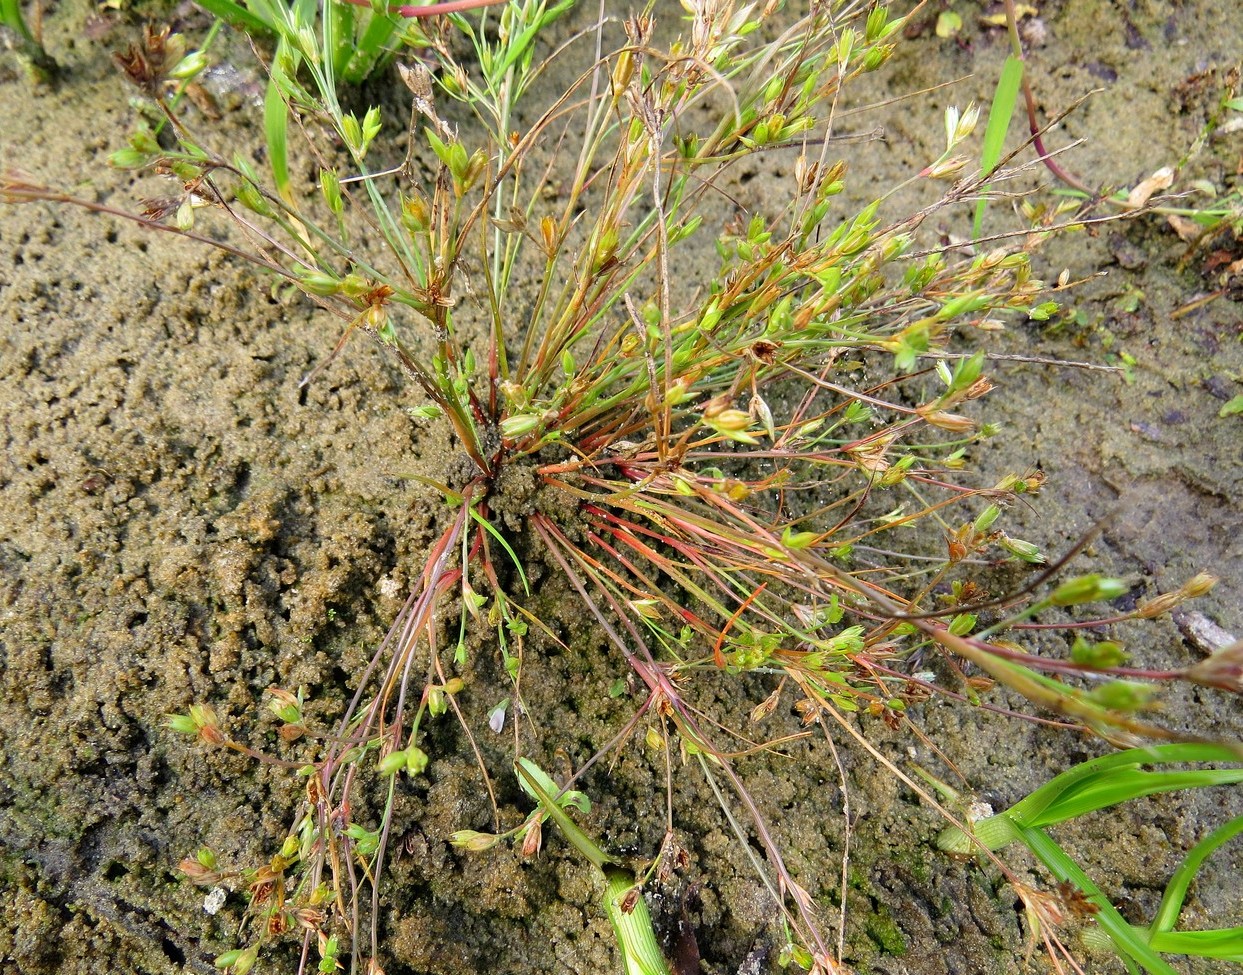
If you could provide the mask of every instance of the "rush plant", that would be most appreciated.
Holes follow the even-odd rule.
[[[286,116],[307,134],[318,185],[300,189],[282,166],[272,187],[243,156],[219,156],[168,99],[179,48],[156,31],[120,61],[130,78],[163,113],[177,143],[170,149],[142,130],[113,159],[121,167],[170,174],[178,192],[136,220],[154,229],[196,238],[198,221],[223,215],[242,238],[225,246],[341,320],[341,349],[356,334],[378,342],[426,398],[417,414],[450,426],[457,452],[426,485],[441,501],[438,527],[409,597],[334,728],[314,737],[302,768],[306,797],[278,851],[262,866],[229,874],[207,850],[182,865],[196,882],[244,886],[250,910],[241,945],[217,963],[244,974],[268,944],[294,931],[323,970],[378,971],[383,953],[379,911],[400,777],[420,777],[429,763],[427,727],[452,710],[472,743],[465,664],[472,647],[495,647],[513,684],[513,711],[522,716],[523,660],[566,632],[537,614],[526,571],[536,561],[558,574],[615,656],[617,678],[641,689],[620,734],[600,738],[598,755],[558,783],[525,758],[515,735],[515,774],[537,808],[520,826],[445,838],[473,852],[513,839],[532,854],[548,819],[599,867],[610,889],[609,911],[631,971],[652,969],[647,934],[629,929],[640,888],[573,824],[585,801],[575,782],[599,757],[628,747],[636,731],[668,757],[699,767],[747,851],[790,933],[786,959],[821,974],[840,970],[809,893],[795,881],[733,758],[757,749],[742,729],[790,706],[831,743],[834,726],[856,736],[855,711],[904,726],[909,705],[936,690],[988,708],[987,689],[999,682],[1074,723],[1122,740],[1161,732],[1136,715],[1151,704],[1152,682],[1182,677],[1237,688],[1237,661],[1177,673],[1131,669],[1120,646],[1082,640],[1068,659],[1043,657],[1019,642],[1036,620],[1121,595],[1122,583],[1090,574],[1058,582],[1038,547],[1001,530],[1004,509],[1040,490],[1041,474],[1020,470],[983,486],[964,473],[970,447],[998,431],[978,415],[991,386],[983,343],[1012,316],[1049,312],[1048,288],[1032,274],[1025,234],[1002,248],[966,254],[920,240],[927,217],[978,195],[960,151],[976,127],[976,108],[946,112],[945,152],[909,177],[944,189],[916,214],[882,218],[883,196],[851,209],[840,203],[849,171],[833,132],[843,85],[887,62],[903,24],[882,6],[823,2],[771,29],[780,3],[686,0],[685,17],[656,24],[657,4],[571,37],[566,46],[595,46],[585,71],[540,102],[536,96],[549,56],[546,28],[568,5],[526,0],[426,28],[422,60],[401,70],[414,102],[410,121],[347,110],[338,92],[347,29],[335,2],[323,15],[303,3],[248,5],[278,37],[267,110],[270,157],[285,156]],[[687,699],[689,682],[710,673],[753,677],[767,689],[740,714],[705,714]],[[733,198],[735,174],[748,159],[787,161],[765,200],[744,206]],[[248,753],[204,702],[168,720],[172,729]],[[982,563],[1034,565],[1021,591],[990,597],[980,578]],[[1,190],[9,201],[54,200],[115,212],[10,175]],[[274,689],[271,704],[292,742],[306,731],[301,695]],[[1151,618],[1212,584],[1200,578],[1117,618]],[[405,157],[377,160],[383,131],[401,133]],[[935,655],[952,676],[942,688],[918,664]]]

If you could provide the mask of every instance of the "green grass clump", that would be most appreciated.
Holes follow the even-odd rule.
[[[8,30],[12,36],[14,47],[34,80],[40,82],[51,81],[60,69],[56,62],[48,53],[42,42],[41,19],[37,13],[33,29],[23,13],[21,0],[0,0],[0,25]]]
[[[1188,931],[1175,930],[1188,889],[1204,862],[1216,850],[1243,831],[1243,816],[1235,817],[1203,838],[1190,850],[1168,884],[1153,921],[1147,928],[1128,923],[1082,868],[1051,837],[1047,828],[1133,799],[1164,792],[1243,783],[1243,768],[1221,766],[1201,769],[1146,771],[1143,766],[1194,763],[1238,763],[1239,749],[1197,742],[1131,749],[1081,763],[1063,773],[1005,811],[971,822],[969,833],[958,827],[947,828],[937,842],[942,849],[963,854],[978,848],[995,852],[1016,841],[1029,849],[1057,880],[1077,892],[1077,897],[1051,897],[1019,884],[1034,934],[1044,936],[1051,952],[1066,951],[1056,940],[1056,920],[1073,908],[1093,921],[1107,937],[1130,973],[1145,970],[1153,975],[1175,975],[1175,970],[1160,957],[1160,952],[1243,962],[1243,927]]]
[[[196,239],[204,210],[223,210],[245,242],[223,246],[339,318],[344,335],[370,335],[426,397],[417,415],[449,425],[458,452],[427,485],[441,498],[437,531],[405,606],[364,672],[338,725],[313,738],[302,767],[307,794],[284,842],[266,864],[229,875],[206,850],[182,865],[201,884],[233,879],[250,898],[242,946],[217,961],[237,974],[252,968],[265,945],[295,932],[324,971],[381,964],[380,904],[399,778],[423,776],[430,760],[427,727],[452,712],[470,736],[468,647],[495,645],[521,713],[523,658],[561,638],[535,611],[526,569],[536,559],[555,570],[615,655],[617,677],[642,689],[624,728],[567,781],[557,783],[525,758],[515,735],[515,774],[537,809],[518,826],[454,833],[453,843],[474,852],[511,840],[532,854],[549,819],[599,871],[619,943],[632,971],[657,971],[634,879],[574,822],[589,807],[575,780],[603,754],[625,747],[640,729],[658,754],[699,768],[778,908],[789,943],[783,958],[822,974],[839,970],[808,891],[795,881],[733,758],[756,750],[739,715],[705,715],[688,701],[685,687],[710,673],[752,677],[766,688],[749,720],[791,707],[832,746],[832,727],[860,737],[852,712],[908,727],[907,708],[939,689],[977,705],[997,681],[1077,724],[1119,738],[1150,733],[1151,680],[1181,677],[1231,687],[1231,663],[1176,674],[1131,669],[1119,644],[1081,639],[1068,659],[1043,657],[1020,643],[1033,618],[1119,597],[1128,587],[1092,573],[1058,582],[1038,547],[1000,529],[1005,508],[1039,491],[1042,476],[1025,470],[982,485],[964,470],[969,449],[998,432],[978,414],[991,388],[983,343],[1011,317],[1049,312],[1047,289],[1033,274],[1022,234],[1008,247],[970,254],[920,242],[924,220],[979,193],[958,152],[972,136],[977,110],[947,111],[945,153],[912,172],[910,182],[958,179],[917,214],[885,218],[886,194],[853,209],[841,203],[849,170],[833,137],[842,86],[887,62],[904,22],[881,7],[823,4],[772,29],[775,4],[691,4],[688,19],[655,24],[656,5],[571,38],[598,51],[587,70],[534,106],[551,54],[542,40],[569,5],[525,0],[423,35],[423,62],[402,68],[414,101],[410,122],[343,108],[338,88],[376,61],[354,61],[359,32],[393,19],[383,10],[364,23],[342,4],[212,3],[213,12],[278,38],[264,114],[273,185],[244,157],[216,154],[169,100],[170,39],[155,32],[124,64],[177,137],[171,150],[141,131],[113,162],[175,175],[183,195],[139,223]],[[745,208],[731,196],[739,166],[755,158],[789,161],[767,201]],[[206,703],[169,718],[169,726],[209,744],[259,754],[234,740]],[[977,582],[981,562],[1035,566],[1023,590],[995,598]],[[290,742],[307,732],[302,695],[274,689],[270,704]],[[1093,625],[1158,615],[1212,584],[1199,577],[1185,588]],[[10,201],[70,199],[13,175],[0,191]],[[918,665],[928,655],[945,659],[953,686],[942,689]],[[297,185],[289,159],[299,151],[318,171],[312,188]],[[909,528],[923,523],[942,539],[933,551]],[[536,487],[510,498],[510,471]],[[376,160],[394,140],[407,146],[404,158]],[[291,118],[310,145],[290,149]],[[668,857],[666,845],[639,878],[645,881]],[[708,254],[714,271],[688,275]]]

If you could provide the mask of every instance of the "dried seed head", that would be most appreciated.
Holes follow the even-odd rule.
[[[218,871],[212,870],[195,858],[187,857],[178,864],[178,869],[194,884],[200,886],[215,886],[222,878]]]
[[[471,852],[481,852],[489,849],[496,845],[501,838],[493,834],[484,833],[472,830],[463,830],[453,833],[448,840],[452,846]]]
[[[1191,578],[1179,589],[1179,593],[1186,599],[1198,598],[1208,593],[1219,581],[1217,577],[1207,573],[1199,573]]]
[[[1141,604],[1134,613],[1135,617],[1143,619],[1151,619],[1161,616],[1177,607],[1185,600],[1180,591],[1161,594]]]
[[[1226,689],[1238,693],[1243,691],[1243,641],[1237,641],[1219,650],[1203,661],[1185,671],[1184,676],[1189,680],[1198,684]]]
[[[297,909],[294,913],[294,919],[299,926],[309,931],[318,931],[324,919],[324,913],[321,909],[305,907]]]
[[[278,730],[278,735],[282,741],[288,744],[298,740],[306,734],[306,729],[300,724],[291,724],[283,724]]]
[[[731,409],[732,397],[728,394],[721,394],[710,399],[703,404],[702,410],[702,414],[705,420],[713,419]]]
[[[975,421],[965,416],[938,410],[924,415],[924,419],[933,426],[954,433],[967,433],[973,431],[976,427]]]
[[[636,886],[631,888],[620,901],[619,906],[622,913],[628,915],[632,913],[637,905],[640,894],[640,889]]]
[[[522,858],[530,859],[538,854],[542,845],[542,823],[537,819],[532,822],[525,835],[521,850]]]
[[[780,699],[781,688],[779,687],[752,710],[750,715],[750,719],[754,724],[766,718],[776,709]]]
[[[987,377],[982,377],[970,385],[964,392],[965,399],[970,400],[977,399],[989,393],[995,388],[992,382]]]
[[[113,58],[127,78],[145,93],[154,98],[159,98],[163,93],[163,87],[171,70],[179,64],[185,53],[185,42],[181,35],[172,34],[168,26],[158,27],[146,25],[141,44],[132,44],[125,52],[115,52]]]

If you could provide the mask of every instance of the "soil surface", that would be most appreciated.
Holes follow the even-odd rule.
[[[303,785],[292,773],[193,744],[163,727],[164,715],[210,702],[234,736],[296,760],[263,704],[267,687],[307,688],[312,721],[337,715],[408,591],[437,523],[438,500],[412,476],[445,470],[446,432],[406,413],[418,400],[379,350],[356,340],[305,389],[298,384],[339,339],[339,324],[300,301],[285,302],[239,260],[69,206],[0,206],[0,646],[0,971],[11,974],[205,972],[234,939],[243,909],[237,893],[214,915],[175,865],[204,843],[235,867],[264,861],[279,845]],[[1005,432],[969,458],[985,478],[1040,467],[1048,486],[1006,529],[1060,552],[1105,516],[1113,518],[1073,568],[1121,575],[1143,599],[1205,569],[1222,580],[1180,623],[1167,619],[1120,632],[1139,666],[1186,667],[1205,653],[1188,634],[1205,620],[1243,636],[1243,417],[1217,415],[1243,388],[1243,312],[1221,269],[1243,249],[1229,234],[1192,253],[1162,217],[1152,215],[1054,239],[1039,256],[1042,277],[1084,279],[1069,300],[1073,321],[1014,323],[998,349],[1011,354],[1126,367],[1121,372],[999,361],[983,412]],[[505,848],[468,856],[445,842],[456,828],[490,829],[491,812],[468,740],[447,722],[430,736],[428,774],[399,792],[395,822],[402,833],[382,916],[387,973],[607,973],[621,966],[591,870],[549,829],[538,860]],[[1243,7],[1228,0],[1189,3],[1047,1],[1026,24],[1032,78],[1044,112],[1057,113],[1094,92],[1048,139],[1058,147],[1084,140],[1060,158],[1091,185],[1127,187],[1187,154],[1215,107],[1243,34]],[[1017,896],[995,871],[935,852],[939,818],[865,753],[841,741],[851,823],[845,960],[861,972],[982,975],[1021,971],[1030,945]],[[45,23],[47,46],[65,68],[57,85],[32,85],[11,54],[0,54],[0,164],[98,202],[131,209],[148,192],[105,163],[132,130],[135,116],[109,54],[138,33],[138,11],[90,21],[82,6],[64,4]],[[955,80],[954,85],[846,118],[858,134],[883,128],[883,140],[842,144],[859,198],[907,178],[940,153],[943,107],[989,98],[1007,48],[1003,33],[976,22],[977,4],[954,3],[966,22],[957,37],[938,38],[933,24],[948,4],[932,4],[880,78],[853,96],[861,106]],[[673,787],[674,825],[691,861],[678,882],[651,899],[659,928],[693,925],[706,972],[771,971],[781,940],[773,906],[694,764],[678,768]],[[1146,923],[1183,852],[1243,802],[1224,790],[1136,802],[1056,833],[1133,923]],[[577,605],[560,629],[573,654],[543,646],[524,663],[524,687],[549,771],[575,768],[622,727],[634,702],[608,693],[620,669]],[[840,904],[844,823],[839,775],[822,748],[741,760],[738,767],[832,931]],[[1102,742],[942,701],[919,708],[917,723],[985,800],[1002,809],[1068,765],[1106,751]],[[652,856],[664,831],[664,764],[637,744],[587,780],[593,835],[621,855]],[[1243,850],[1236,842],[1207,865],[1183,912],[1186,927],[1243,925],[1237,893]],[[467,708],[490,766],[504,770],[507,740],[486,730],[486,711],[510,691],[492,647],[473,647]],[[1162,720],[1235,740],[1243,736],[1241,703],[1221,693],[1176,691]],[[1243,132],[1211,137],[1180,174],[1228,192],[1241,184]],[[229,81],[218,145],[260,145],[254,88],[245,76]],[[696,689],[701,704],[742,720],[768,689],[724,677]],[[862,719],[860,728],[889,757],[952,775],[924,743]],[[540,618],[561,620],[573,594],[533,562]],[[531,807],[509,779],[498,783],[502,815],[513,824]],[[297,949],[262,958],[265,972],[296,972]],[[955,214],[926,229],[966,235],[971,215]],[[1093,971],[1121,971],[1116,961],[1075,947]],[[1173,960],[1182,971],[1227,972],[1230,965]],[[766,733],[797,729],[797,716],[776,714]],[[1030,861],[1012,856],[1019,874],[1048,887]],[[1000,200],[989,226],[1013,226]],[[183,28],[202,32],[207,22],[186,12]],[[746,191],[777,185],[761,172]]]

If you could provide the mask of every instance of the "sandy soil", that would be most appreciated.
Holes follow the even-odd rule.
[[[309,688],[312,718],[339,714],[357,672],[393,617],[434,527],[436,502],[409,476],[440,465],[449,448],[444,433],[405,414],[416,401],[380,352],[357,341],[305,391],[297,384],[337,341],[337,325],[302,303],[281,303],[238,261],[82,211],[41,204],[0,208],[0,404],[6,460],[0,467],[0,847],[0,970],[28,975],[80,972],[208,972],[242,917],[240,896],[213,917],[174,866],[203,842],[237,865],[259,859],[280,840],[301,784],[287,773],[193,747],[161,726],[163,715],[207,700],[237,736],[280,751],[261,701],[268,685]],[[1042,257],[1048,277],[1069,268],[1081,321],[1056,329],[1017,322],[1004,351],[1106,364],[1133,357],[1129,381],[1111,373],[1024,364],[998,366],[987,414],[1008,432],[972,459],[987,474],[1040,466],[1050,483],[1014,530],[1052,551],[1065,548],[1104,514],[1117,514],[1081,564],[1127,577],[1138,596],[1174,587],[1201,568],[1222,576],[1217,591],[1193,607],[1231,633],[1243,634],[1243,417],[1217,418],[1222,403],[1243,391],[1243,312],[1228,294],[1174,320],[1171,313],[1219,284],[1155,216],[1056,241]],[[589,869],[554,837],[534,863],[505,850],[461,856],[444,842],[454,828],[488,828],[490,811],[465,738],[449,725],[431,735],[429,774],[398,797],[402,847],[384,910],[388,972],[612,972],[619,966]],[[1184,3],[1042,3],[1043,44],[1033,50],[1031,72],[1048,111],[1099,88],[1052,139],[1087,139],[1065,162],[1094,184],[1126,186],[1184,155],[1221,90],[1211,77],[1238,57],[1243,10],[1226,0]],[[1022,970],[1025,947],[1020,905],[994,873],[935,853],[936,816],[862,753],[844,751],[853,820],[846,958],[862,972],[983,975]],[[0,56],[0,163],[122,208],[144,195],[104,163],[133,125],[127,92],[108,55],[136,32],[137,16],[124,15],[98,40],[85,40],[86,10],[67,4],[48,21],[48,46],[68,69],[56,87],[32,87],[9,54]],[[662,930],[675,924],[685,902],[708,972],[765,971],[775,961],[773,909],[697,772],[687,766],[674,783],[675,822],[692,858],[681,888],[664,891],[652,906]],[[878,100],[972,74],[952,88],[860,116],[860,131],[883,124],[886,140],[845,149],[860,196],[903,177],[939,152],[941,107],[987,98],[1005,53],[1004,38],[971,22],[974,6],[958,3],[968,21],[958,41],[919,30],[865,100]],[[1141,801],[1058,833],[1134,922],[1148,918],[1180,854],[1223,817],[1220,795]],[[1003,807],[1069,764],[1102,752],[1101,743],[947,704],[928,704],[919,722],[988,801]],[[837,773],[818,756],[739,762],[802,881],[835,917],[843,830]],[[576,652],[531,654],[524,683],[542,730],[547,768],[577,765],[624,723],[627,708],[607,695],[617,670],[596,635],[568,621]],[[663,828],[663,768],[636,746],[589,781],[594,830],[611,850],[638,855],[655,850]],[[1189,924],[1239,924],[1237,843],[1209,867],[1188,904]],[[1239,702],[1214,693],[1182,692],[1165,718],[1237,739],[1243,727]],[[1171,620],[1124,633],[1139,663],[1185,665],[1200,655]],[[1225,189],[1238,184],[1243,135],[1212,140],[1189,170]],[[508,691],[498,661],[477,647],[470,675],[478,715]],[[741,716],[759,699],[759,688],[722,679],[697,693]],[[877,724],[865,728],[887,754],[936,764],[924,747]],[[252,114],[233,110],[221,123],[221,142],[259,143]],[[567,595],[554,578],[538,579],[540,615],[556,619]],[[502,812],[528,808],[515,786],[502,785]],[[293,952],[264,958],[265,971],[296,971]],[[504,741],[484,738],[485,755],[501,763]],[[1121,970],[1099,958],[1092,971]]]

